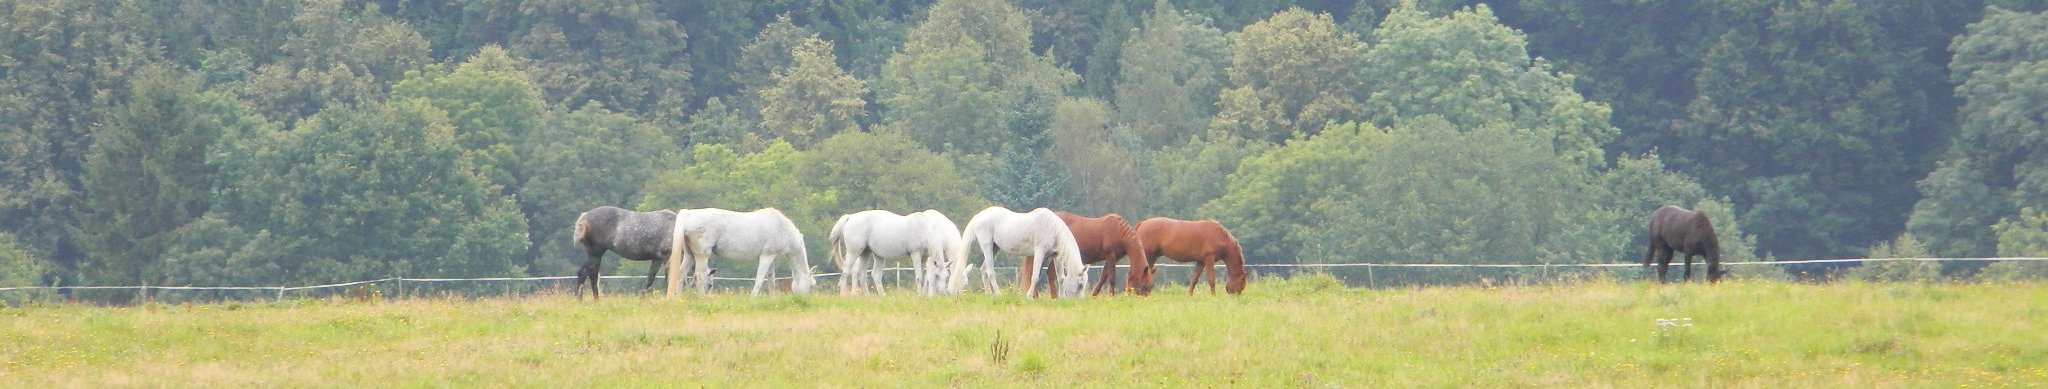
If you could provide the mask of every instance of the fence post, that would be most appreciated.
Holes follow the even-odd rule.
[[[1373,288],[1377,288],[1376,281],[1373,270],[1374,266],[1369,263],[1362,263],[1368,272],[1368,283],[1369,287]]]

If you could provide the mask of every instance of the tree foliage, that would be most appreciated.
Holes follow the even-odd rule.
[[[1236,136],[1278,143],[1296,132],[1313,134],[1329,122],[1353,120],[1361,110],[1357,94],[1364,85],[1359,73],[1366,52],[1363,41],[1355,33],[1339,29],[1331,16],[1295,8],[1281,12],[1232,34],[1231,61],[1227,69],[1228,85],[1219,95],[1219,111],[1210,122],[1209,128],[1229,132]]]
[[[993,153],[1004,148],[1004,116],[1025,99],[1060,95],[1077,80],[1072,72],[1054,65],[1052,60],[1031,51],[1030,25],[1023,11],[1001,0],[945,0],[933,5],[926,20],[910,30],[902,48],[885,64],[877,99],[890,107],[882,120],[890,126],[936,150],[967,153]]]
[[[1365,117],[1382,126],[1409,117],[1434,114],[1461,128],[1474,128],[1498,123],[1552,140],[1555,150],[1579,166],[1596,167],[1605,163],[1604,147],[1619,131],[1608,123],[1609,109],[1603,104],[1585,100],[1573,87],[1575,76],[1554,72],[1547,61],[1529,56],[1523,34],[1498,22],[1489,7],[1483,4],[1442,17],[1433,18],[1419,10],[1406,7],[1394,10],[1373,33],[1376,43],[1366,52],[1360,74],[1366,82]]]
[[[776,70],[772,76],[772,84],[759,91],[761,128],[765,133],[784,138],[801,148],[807,148],[832,134],[858,131],[860,127],[859,119],[865,116],[867,103],[864,97],[868,91],[865,82],[848,74],[837,65],[831,43],[811,37],[800,41],[790,54],[795,62],[788,67]]]
[[[254,131],[232,135],[237,141],[219,154],[224,185],[216,191],[216,209],[228,226],[246,233],[268,234],[265,247],[230,246],[194,247],[227,251],[255,249],[277,254],[277,271],[263,279],[240,282],[307,283],[361,280],[392,275],[477,276],[519,274],[521,268],[512,260],[526,253],[526,225],[512,200],[500,194],[457,143],[446,113],[419,98],[356,108],[329,108],[284,132]]]
[[[1160,0],[1145,18],[1142,26],[1121,51],[1118,80],[1114,87],[1117,121],[1131,128],[1149,149],[1184,143],[1186,139],[1200,134],[1216,111],[1216,101],[1226,79],[1223,71],[1229,59],[1230,41],[1207,17],[1174,9],[1170,3]]]
[[[2048,13],[2021,13],[1994,8],[1982,21],[1974,24],[1950,46],[1955,54],[1949,69],[1959,85],[1955,93],[1963,99],[1958,129],[1941,164],[1917,184],[1925,198],[1915,204],[1908,225],[1914,235],[1926,237],[1933,253],[1955,256],[1980,256],[2006,252],[2004,234],[1994,234],[1993,227],[2018,215],[2021,208],[2048,202],[2048,151],[2048,137],[2042,136],[2041,118],[2048,114],[2048,64],[2048,34],[2041,29],[2048,26]]]
[[[87,156],[83,186],[87,210],[74,234],[87,250],[86,277],[89,282],[108,284],[129,284],[152,281],[172,232],[209,211],[217,166],[207,162],[208,155],[224,131],[239,133],[271,128],[231,96],[220,92],[200,92],[200,78],[170,69],[151,68],[135,76],[126,96],[120,97],[104,122],[93,130],[95,141]]]

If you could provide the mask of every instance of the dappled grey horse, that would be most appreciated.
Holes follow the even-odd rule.
[[[573,239],[578,246],[582,247],[586,255],[585,261],[578,271],[576,290],[580,299],[584,284],[588,283],[594,299],[600,296],[599,271],[602,257],[606,251],[615,252],[619,257],[630,260],[651,261],[646,284],[643,288],[651,288],[657,274],[669,258],[676,213],[667,209],[651,212],[638,212],[610,206],[602,206],[580,214],[574,228]]]

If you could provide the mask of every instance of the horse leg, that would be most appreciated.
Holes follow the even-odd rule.
[[[1208,270],[1208,266],[1195,266],[1191,272],[1191,278],[1189,282],[1189,295],[1193,295],[1200,283],[1202,273]]]
[[[985,244],[981,247],[984,254],[983,278],[985,290],[991,294],[999,293],[994,277],[994,267],[996,256],[996,251],[992,244]]]
[[[913,274],[915,293],[920,296],[928,295],[928,289],[925,280],[925,268],[923,265],[923,254],[913,252],[909,259]]]
[[[642,291],[651,290],[657,276],[664,267],[667,260],[665,259],[657,258],[650,261],[650,266],[644,287]]]
[[[1202,266],[1202,271],[1204,274],[1208,274],[1208,295],[1217,295],[1217,260],[1206,260]]]
[[[1112,256],[1105,260],[1100,280],[1092,289],[1090,295],[1095,296],[1099,295],[1106,287],[1110,290],[1113,296],[1117,293],[1117,289],[1109,285],[1113,282],[1113,277],[1116,271],[1115,268],[1118,261],[1118,257]]]
[[[1045,289],[1051,298],[1056,299],[1060,298],[1060,291],[1062,284],[1065,280],[1059,270],[1059,261],[1047,260],[1044,266],[1046,270],[1044,278]]]
[[[1695,254],[1688,252],[1684,252],[1684,257],[1683,264],[1684,262],[1683,276],[1685,282],[1691,282],[1691,272],[1693,259]]]
[[[1022,281],[1027,285],[1026,290],[1026,295],[1035,299],[1038,293],[1038,286],[1036,276],[1038,271],[1038,267],[1032,266],[1030,274],[1031,278]],[[1046,258],[1045,249],[1034,249],[1029,262],[1034,263],[1043,263]]]
[[[757,297],[762,293],[764,285],[768,278],[775,258],[773,254],[764,254],[760,256],[757,270],[757,274],[752,293],[752,295]]]
[[[1670,263],[1672,253],[1668,247],[1659,247],[1656,252],[1657,272],[1658,282],[1663,283],[1668,283],[1668,270]]]
[[[886,262],[878,255],[870,254],[867,269],[870,274],[871,285],[873,285],[875,294],[880,295],[886,294],[886,289],[882,279],[884,270],[886,267]]]

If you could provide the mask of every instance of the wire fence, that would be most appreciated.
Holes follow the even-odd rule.
[[[12,302],[34,299],[50,299],[56,293],[93,291],[105,296],[133,297],[145,301],[196,301],[342,297],[494,296],[569,291],[576,278],[572,276],[541,276],[537,277],[421,278],[396,277],[316,285],[290,286],[30,286],[0,287],[0,300]],[[1245,264],[1251,279],[1288,278],[1310,273],[1330,275],[1349,285],[1365,287],[1399,287],[1432,285],[1487,284],[1533,284],[1605,279],[1633,280],[1654,277],[1641,263],[1496,264],[1392,263],[1279,263]],[[1737,276],[1791,278],[1786,272],[1770,270],[1797,265],[1848,265],[1882,263],[2039,263],[2048,257],[2003,257],[1999,258],[1894,258],[1724,262],[1726,268],[1756,268]],[[1158,288],[1189,287],[1196,265],[1161,261],[1153,281]],[[643,283],[599,282],[609,292],[627,292],[665,285],[666,276],[649,277],[645,275],[601,276],[601,280],[639,280]],[[753,277],[712,277],[715,287],[727,291],[750,291]],[[884,283],[893,287],[909,287],[911,268],[894,267],[882,269],[890,276]],[[1011,286],[1020,275],[1016,267],[999,267],[996,273],[1000,283]],[[786,290],[789,276],[772,277],[774,289]],[[1683,276],[1682,262],[1673,262],[1669,274],[1674,280]],[[821,282],[842,277],[842,272],[814,273]],[[1088,270],[1091,282],[1099,277],[1103,266],[1091,265]],[[1213,272],[1217,278],[1225,277],[1224,265],[1218,263]],[[2048,273],[2048,264],[2038,264],[2035,274]],[[1111,281],[1120,287],[1125,279],[1121,273]],[[1129,269],[1127,264],[1118,266],[1120,273]],[[1705,276],[1704,263],[1700,263],[1701,277]]]

